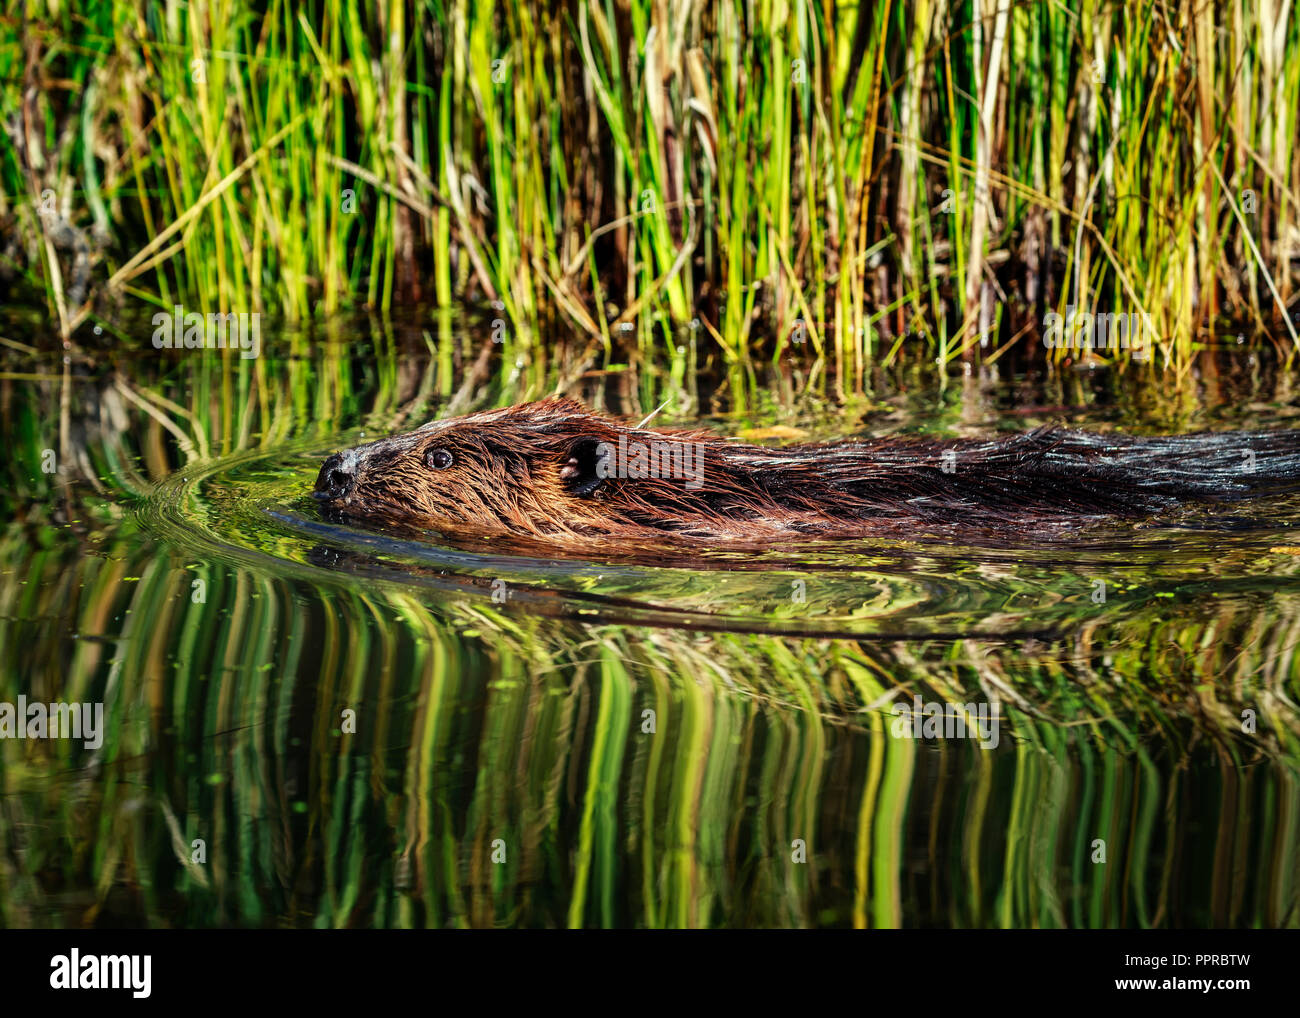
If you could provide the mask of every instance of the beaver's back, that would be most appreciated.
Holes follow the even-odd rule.
[[[774,447],[747,445],[701,431],[650,430],[589,413],[572,400],[549,400],[442,421],[335,455],[323,466],[315,494],[329,510],[372,519],[413,520],[434,528],[530,535],[558,540],[626,537],[639,540],[665,534],[738,540],[784,534],[850,535],[914,522],[1020,528],[1048,520],[1149,514],[1185,501],[1226,501],[1295,489],[1300,483],[1300,431],[1290,430],[1138,437],[1047,428],[1005,437],[948,440],[894,438]]]

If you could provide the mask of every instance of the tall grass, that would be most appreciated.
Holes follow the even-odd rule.
[[[1185,366],[1196,343],[1226,329],[1295,340],[1283,306],[1296,291],[1300,21],[1289,5],[1172,5],[1145,0],[1015,4],[1008,0],[903,0],[882,4],[604,2],[448,4],[131,1],[82,9],[47,1],[8,6],[0,42],[0,114],[13,128],[0,160],[0,214],[14,232],[4,263],[40,289],[66,332],[122,296],[306,316],[352,304],[495,302],[514,333],[536,345],[558,320],[607,344],[622,336],[683,362],[705,350],[738,365],[799,346],[832,357],[841,387],[861,390],[868,369],[913,349],[944,362],[1030,342],[1048,310],[1146,313],[1161,362]],[[91,291],[68,296],[70,261],[92,262]],[[1082,356],[1128,361],[1127,351]]]

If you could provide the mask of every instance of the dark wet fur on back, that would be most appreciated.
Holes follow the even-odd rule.
[[[1145,516],[1184,502],[1228,501],[1295,489],[1300,483],[1300,431],[1235,432],[1147,438],[1047,428],[989,440],[882,439],[766,448],[723,439],[708,432],[638,429],[586,411],[573,400],[555,399],[440,422],[332,456],[322,468],[315,492],[329,510],[348,516],[430,527],[449,533],[505,533],[565,542],[610,538],[641,541],[672,536],[728,541],[803,535],[830,537],[867,534],[919,525],[1023,529],[1107,516]],[[702,486],[692,491],[684,477],[599,477],[595,465],[600,442],[616,448],[620,438],[670,452],[678,442],[702,451]]]

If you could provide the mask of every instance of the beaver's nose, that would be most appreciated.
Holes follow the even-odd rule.
[[[356,482],[357,459],[355,454],[351,449],[327,458],[322,467],[312,495],[318,500],[327,501],[341,499],[351,492]]]

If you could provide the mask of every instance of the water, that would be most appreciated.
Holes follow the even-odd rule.
[[[320,926],[1293,926],[1300,922],[1300,734],[1295,647],[1300,628],[1300,498],[1189,510],[1149,523],[1008,536],[982,532],[737,550],[675,548],[584,557],[326,522],[307,495],[322,458],[340,447],[425,420],[460,388],[477,348],[463,331],[397,334],[359,322],[331,327],[338,336],[283,334],[257,362],[152,359],[101,350],[94,363],[11,365],[0,396],[12,457],[0,549],[0,699],[104,703],[103,745],[48,739],[0,740],[0,918],[5,925]],[[1078,426],[1227,427],[1285,424],[1295,411],[1277,373],[1242,359],[1248,369],[1199,379],[1207,411],[1165,391],[1097,376],[932,383],[896,373],[887,402],[838,410],[779,395],[756,399],[757,411],[708,421],[731,434],[780,422],[820,439],[879,431],[1023,428],[1063,414]],[[910,738],[894,704],[997,706],[997,726],[966,738]],[[649,370],[598,377],[578,393],[629,415],[641,412],[663,382]],[[554,367],[507,364],[483,392],[511,397]],[[66,486],[39,468],[46,447],[95,480]],[[700,378],[678,400],[707,402],[714,381]]]

